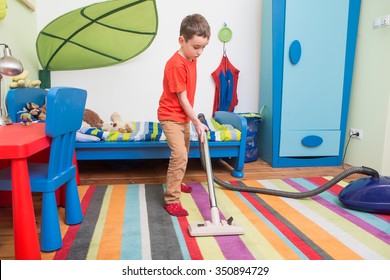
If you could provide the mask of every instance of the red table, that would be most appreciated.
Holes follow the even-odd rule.
[[[45,123],[33,123],[29,126],[25,126],[20,123],[4,126],[0,126],[0,160],[10,160],[11,164],[12,188],[13,221],[14,225],[14,235],[15,259],[41,259],[40,247],[37,230],[29,178],[27,162],[27,158],[49,147],[50,147],[50,138],[45,135]]]

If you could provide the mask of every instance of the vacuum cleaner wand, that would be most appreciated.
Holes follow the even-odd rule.
[[[202,144],[199,140],[201,157],[204,163],[204,169],[206,170],[208,189],[210,201],[210,211],[211,221],[205,221],[201,223],[190,224],[188,229],[191,236],[207,236],[230,235],[237,235],[244,234],[243,228],[238,224],[233,222],[233,219],[231,218],[227,220],[220,220],[219,210],[217,206],[216,198],[215,194],[212,168],[209,150],[207,137],[206,132],[202,132],[204,133],[204,140]],[[203,116],[198,116],[199,119]]]

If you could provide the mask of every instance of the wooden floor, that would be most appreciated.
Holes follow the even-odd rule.
[[[166,172],[168,164],[168,160],[136,160],[132,161],[79,161],[79,170],[81,185],[129,184],[134,183],[165,183]],[[322,176],[335,176],[343,172],[344,168],[340,166],[336,167],[315,167],[293,168],[273,168],[267,163],[258,159],[257,161],[246,163],[244,170],[245,175],[242,181],[249,180],[301,177]],[[14,259],[13,229],[12,220],[12,207],[0,207],[0,260]],[[206,176],[199,159],[190,159],[184,181],[187,182],[203,182],[207,181]],[[220,160],[213,163],[213,174],[217,177],[224,181],[240,180],[230,175],[232,168]],[[39,230],[40,218],[40,196],[34,193],[34,205],[37,218],[37,224]],[[355,180],[363,175],[355,174],[343,179],[347,181]],[[349,169],[349,166],[344,167]]]
[[[134,183],[165,183],[166,173],[168,165],[168,160],[154,159],[156,160],[108,161],[79,161],[80,180],[82,185],[91,185],[114,184],[125,183],[129,184]],[[272,168],[268,163],[258,159],[257,161],[245,163],[244,174],[244,178],[238,179],[231,175],[232,168],[223,161],[213,161],[213,174],[217,177],[224,181],[241,180],[253,180],[281,178],[320,176],[334,176],[344,171],[344,168],[349,168],[349,166],[341,167],[311,167],[289,168]],[[184,182],[206,182],[206,174],[199,159],[190,159],[189,162]],[[355,178],[360,176],[352,175]]]

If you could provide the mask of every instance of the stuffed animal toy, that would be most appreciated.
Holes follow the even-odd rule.
[[[39,87],[41,83],[41,81],[39,80],[31,80],[28,78],[29,72],[26,70],[25,69],[22,73],[16,76],[13,76],[10,84],[10,88],[30,87]]]
[[[46,104],[45,104],[41,107],[34,103],[26,103],[26,107],[27,113],[28,113],[37,120],[45,121],[46,119]]]
[[[23,124],[26,125],[30,125],[32,121],[32,118],[30,113],[23,113],[22,115],[21,113],[20,119],[21,119]]]
[[[90,127],[102,128],[104,123],[104,122],[99,116],[97,113],[90,109],[85,109],[84,112],[83,121],[88,124],[90,125]]]
[[[134,131],[134,126],[129,122],[124,122],[118,112],[114,112],[111,116],[110,118],[112,122],[111,124],[106,124],[103,126],[103,130],[112,132],[112,131],[116,132],[115,131],[122,133],[130,133]]]
[[[112,123],[104,123],[101,129],[104,131],[111,132],[117,131],[114,129],[116,128],[114,128]]]

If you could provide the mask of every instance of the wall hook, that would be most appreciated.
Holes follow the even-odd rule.
[[[218,34],[219,40],[225,43],[231,40],[232,36],[232,32],[230,28],[229,27],[228,28],[226,23],[224,23],[224,25],[220,30]]]

